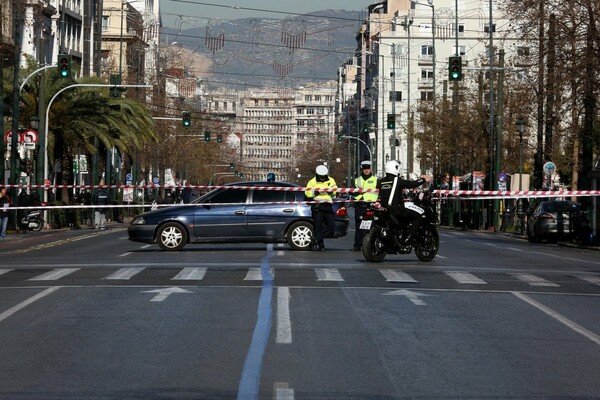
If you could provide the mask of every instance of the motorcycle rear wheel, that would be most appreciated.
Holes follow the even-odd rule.
[[[418,259],[423,262],[428,262],[433,260],[436,256],[438,252],[439,248],[439,234],[434,226],[425,226],[419,236],[419,242],[414,245],[415,253]]]
[[[43,228],[43,220],[37,219],[36,219],[29,223],[30,230],[37,232],[41,231]]]
[[[386,255],[386,246],[381,237],[381,229],[376,227],[370,230],[365,235],[362,245],[362,251],[364,256],[366,260],[370,262],[377,263],[383,261]]]

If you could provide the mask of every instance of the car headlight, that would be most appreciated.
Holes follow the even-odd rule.
[[[132,222],[132,225],[138,225],[145,224],[145,222],[144,217],[140,216],[136,217],[135,217]]]

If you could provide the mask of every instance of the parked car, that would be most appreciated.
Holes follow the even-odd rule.
[[[533,212],[529,217],[527,223],[527,237],[530,242],[539,242],[543,240],[572,240],[578,237],[579,231],[585,227],[585,219],[581,212],[580,206],[577,202],[560,200],[547,200],[539,203]]]
[[[147,212],[135,217],[128,229],[129,239],[136,242],[156,243],[164,250],[180,250],[188,243],[242,243],[246,242],[273,243],[286,242],[294,250],[310,250],[313,236],[313,226],[310,205],[306,202],[304,191],[278,190],[263,190],[251,188],[257,186],[300,187],[297,185],[284,182],[238,182],[227,186],[245,186],[250,188],[239,189],[218,188],[196,199],[187,205],[178,205]],[[335,223],[334,237],[341,237],[347,235],[349,223],[345,201],[334,201]]]

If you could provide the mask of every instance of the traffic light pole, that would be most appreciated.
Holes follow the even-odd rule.
[[[69,89],[77,87],[113,87],[116,85],[104,84],[72,84],[61,89],[55,94],[49,102],[46,109],[45,120],[45,124],[44,131],[42,135],[43,139],[43,150],[44,168],[44,172],[43,179],[47,179],[48,175],[48,160],[47,155],[48,141],[49,119],[49,112],[52,105],[55,99],[63,92]],[[124,84],[119,86],[126,87],[149,88],[153,87],[150,85]],[[48,192],[46,189],[44,192],[44,201],[47,202],[48,200]]]
[[[364,144],[367,149],[369,153],[369,160],[372,164],[372,153],[367,143],[359,138],[353,136],[343,135],[342,134],[342,138],[347,139],[353,139],[358,141]]]

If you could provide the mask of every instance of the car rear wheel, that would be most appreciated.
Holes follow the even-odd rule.
[[[314,235],[313,232],[313,228],[311,224],[303,221],[299,221],[291,225],[286,235],[286,239],[289,246],[294,250],[310,250]]]
[[[178,223],[173,222],[162,225],[159,229],[157,235],[157,241],[159,246],[162,250],[166,250],[177,251],[183,249],[183,248],[187,242],[187,232],[183,226]]]

